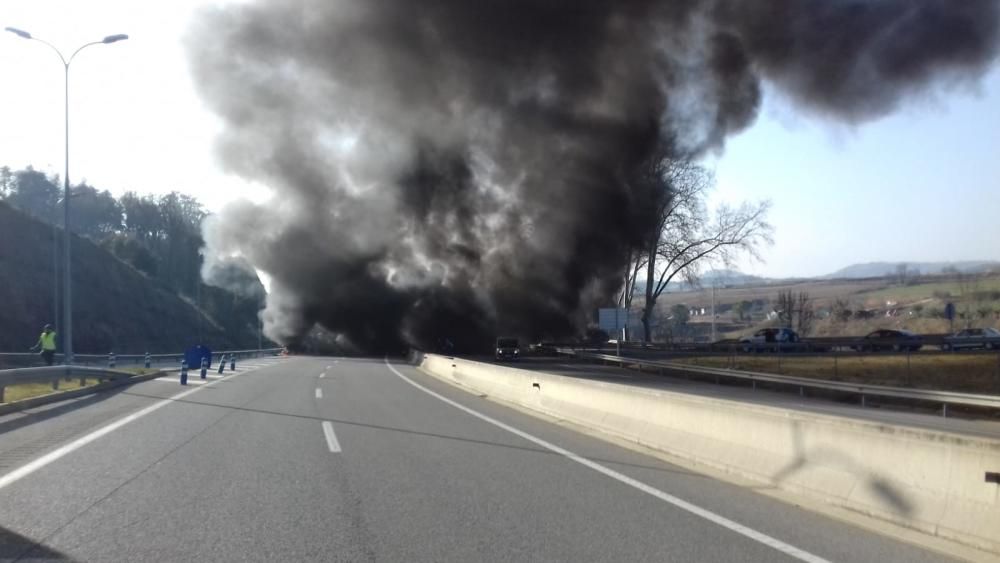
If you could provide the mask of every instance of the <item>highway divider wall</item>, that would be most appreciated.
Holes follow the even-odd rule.
[[[975,437],[813,413],[601,381],[586,380],[418,352],[412,360],[428,374],[491,398],[505,401],[749,479],[952,540],[1000,553],[1000,484],[986,481],[987,473],[1000,472],[1000,440]]]

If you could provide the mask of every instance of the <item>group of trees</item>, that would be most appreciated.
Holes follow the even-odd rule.
[[[89,237],[144,273],[165,283],[180,293],[194,296],[200,282],[201,248],[203,244],[199,225],[206,215],[205,209],[195,198],[175,192],[163,196],[141,195],[130,191],[116,199],[108,190],[100,190],[84,182],[70,186],[70,231]],[[0,200],[43,221],[61,228],[63,224],[61,180],[58,176],[49,177],[30,167],[14,171],[5,166],[0,168]]]
[[[706,199],[714,184],[713,173],[689,158],[676,155],[666,147],[652,156],[634,176],[635,190],[646,195],[657,204],[646,211],[653,214],[648,218],[655,225],[648,237],[630,253],[618,301],[620,307],[631,308],[638,289],[643,298],[641,319],[644,327],[644,341],[651,341],[651,323],[658,299],[672,281],[682,281],[696,285],[703,267],[707,264],[731,265],[739,255],[758,257],[757,251],[762,244],[772,244],[772,227],[766,219],[771,204],[766,201],[753,203],[745,202],[737,206],[721,205],[713,211],[707,210]]]

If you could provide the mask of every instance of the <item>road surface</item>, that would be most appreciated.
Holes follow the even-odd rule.
[[[937,561],[945,557],[687,470],[497,404],[441,383],[404,363],[378,359],[274,358],[243,361],[237,373],[180,388],[175,376],[0,418],[0,559],[116,561]]]

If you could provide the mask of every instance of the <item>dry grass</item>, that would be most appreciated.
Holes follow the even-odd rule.
[[[892,355],[850,355],[834,357],[797,357],[793,355],[739,355],[735,357],[735,369],[822,379],[892,386],[910,386],[929,389],[995,394],[1000,392],[1000,357],[995,354],[957,354],[913,355],[908,360],[906,354]],[[716,356],[687,358],[678,361],[706,367],[732,367],[732,358]]]
[[[96,385],[99,381],[95,378],[87,378],[81,386],[79,377],[75,377],[68,381],[61,379],[59,381],[59,390],[53,390],[51,383],[47,382],[43,383],[29,383],[13,385],[5,387],[4,392],[4,403],[8,403],[16,401],[35,397],[52,393],[57,393]]]
[[[99,383],[97,378],[86,378],[81,386],[79,377],[74,376],[70,380],[60,379],[58,390],[53,390],[51,382],[37,383],[29,383],[7,386],[4,390],[4,397],[0,404],[7,403],[49,394],[74,390],[84,387],[89,387]],[[138,375],[159,371],[155,369],[139,368],[118,368],[118,370]]]

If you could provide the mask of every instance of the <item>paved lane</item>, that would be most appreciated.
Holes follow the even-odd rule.
[[[400,363],[390,368],[381,360],[311,358],[280,361],[199,387],[4,486],[0,470],[0,557],[48,560],[62,558],[96,561],[378,560],[383,561],[778,561],[786,560],[935,561],[942,557],[566,429],[453,388]],[[0,434],[0,462],[15,448],[51,436],[47,447],[33,452],[35,459],[81,439],[98,428],[156,404],[179,389],[152,380],[108,398],[91,401]],[[660,498],[653,491],[690,504],[687,508]]]

